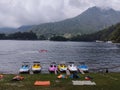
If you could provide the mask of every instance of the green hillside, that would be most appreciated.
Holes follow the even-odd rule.
[[[104,41],[110,41],[118,43],[120,43],[120,23],[118,23],[118,24],[110,26],[110,27],[96,33],[91,34],[87,35],[77,36],[72,37],[71,40],[76,41],[93,41],[97,40]]]
[[[120,23],[117,24],[106,29],[100,32],[101,33],[100,40],[105,40],[106,42],[106,40],[110,41],[108,40],[115,42],[119,42],[120,44]],[[98,34],[99,34],[99,33],[98,32]]]

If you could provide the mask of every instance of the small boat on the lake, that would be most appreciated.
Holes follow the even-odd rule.
[[[112,41],[106,41],[106,43],[112,43]]]
[[[69,62],[68,69],[70,72],[77,72],[77,66],[73,63],[75,62]]]
[[[64,64],[59,64],[58,66],[58,70],[61,72],[65,72],[67,70],[67,66]]]
[[[80,72],[80,70],[84,72],[89,72],[89,68],[88,67],[85,63],[80,63],[77,67]]]
[[[32,72],[35,73],[40,73],[42,68],[40,64],[40,62],[36,61],[37,62],[33,62],[32,68]]]
[[[30,66],[29,62],[23,62],[23,63],[19,71],[19,73],[30,73]]]
[[[50,73],[55,72],[59,69],[57,69],[57,64],[54,62],[52,62],[49,67],[48,70]]]
[[[105,41],[103,41],[97,40],[94,42],[101,43]]]

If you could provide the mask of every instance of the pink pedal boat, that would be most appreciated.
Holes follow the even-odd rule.
[[[51,74],[52,73],[58,70],[57,67],[56,63],[54,62],[52,62],[49,67],[48,70]]]

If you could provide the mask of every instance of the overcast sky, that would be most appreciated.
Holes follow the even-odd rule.
[[[73,17],[78,15],[82,12],[90,7],[96,6],[104,8],[112,8],[118,10],[120,10],[120,0],[0,0],[0,27],[18,27],[22,25],[30,25],[43,23],[48,22],[52,22],[62,20],[64,19]]]

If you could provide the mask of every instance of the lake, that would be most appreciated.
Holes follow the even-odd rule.
[[[109,70],[112,72],[120,72],[120,67],[113,68],[111,67],[120,66],[120,44],[105,43],[89,42],[63,42],[45,41],[25,41],[7,40],[0,40],[0,73],[18,73],[20,66],[21,68],[22,62],[30,62],[31,65],[33,61],[40,61],[42,65],[43,70],[41,71],[46,72],[48,71],[48,67],[51,62],[58,62],[56,63],[65,62],[75,62],[77,65],[78,63],[79,62],[84,62],[88,65],[90,69],[108,68],[112,68]],[[42,52],[42,50],[47,50],[47,52]]]

